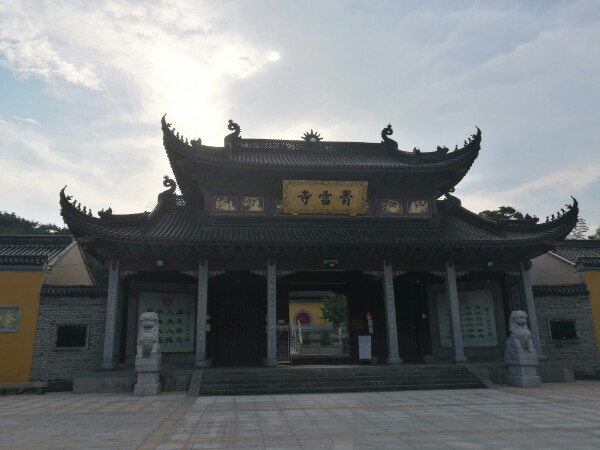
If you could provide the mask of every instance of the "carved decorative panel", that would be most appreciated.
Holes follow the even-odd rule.
[[[252,196],[242,196],[241,201],[241,210],[244,212],[264,212],[265,208],[265,204],[264,197]]]
[[[219,195],[215,195],[213,198],[212,210],[220,212],[233,212],[237,211],[237,199],[235,196]]]
[[[413,200],[408,200],[408,214],[429,214],[430,211],[429,206],[429,201],[422,199],[417,199]]]

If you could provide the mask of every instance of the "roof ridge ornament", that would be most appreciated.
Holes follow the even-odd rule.
[[[560,208],[560,211],[555,214],[546,217],[545,224],[562,218],[563,217],[570,215],[574,212],[576,217],[578,213],[578,202],[572,195],[571,197],[573,200],[573,205],[565,204],[566,212],[564,208]]]
[[[311,127],[310,134],[309,132],[305,132],[301,137],[301,139],[311,144],[315,144],[319,142],[324,139],[322,138],[318,132],[313,131]]]
[[[389,146],[396,150],[398,150],[398,143],[394,140],[387,137],[393,134],[393,130],[390,122],[381,132],[382,141],[381,143],[385,145]]]
[[[224,139],[224,145],[231,153],[233,146],[234,142],[241,139],[240,133],[241,129],[239,125],[231,119],[229,119],[227,127],[228,129],[234,131],[228,135]]]
[[[70,205],[73,209],[78,211],[84,215],[88,216],[93,217],[92,209],[85,206],[82,207],[81,202],[78,202],[75,198],[71,203],[72,195],[66,195],[65,192],[67,185],[65,185],[60,192],[60,196],[64,199],[66,203]]]
[[[233,131],[234,132],[228,135],[227,135],[225,139],[237,139],[241,138],[240,133],[241,133],[241,129],[239,125],[231,119],[229,119],[227,127],[228,129]]]
[[[158,194],[158,201],[167,200],[174,197],[174,193],[177,186],[176,182],[172,179],[166,175],[162,178],[164,178],[163,184],[164,186],[170,188]]]
[[[455,192],[454,191],[454,189],[450,189],[445,195],[446,204],[452,209],[454,209],[458,208],[462,206],[461,200],[457,197],[453,195],[450,194],[450,192]]]
[[[105,212],[104,208],[101,210],[97,212],[98,216],[103,219],[112,216],[113,212],[111,207],[109,206],[107,210]]]

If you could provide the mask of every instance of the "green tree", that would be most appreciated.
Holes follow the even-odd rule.
[[[0,211],[0,235],[39,235],[60,234],[67,235],[71,233],[66,227],[62,227],[52,224],[44,224],[19,217],[14,213],[9,213],[5,211]]]
[[[331,345],[332,341],[330,332],[328,330],[324,330],[321,332],[320,339],[320,344],[325,346],[330,345]]]
[[[585,219],[580,217],[577,222],[575,226],[571,232],[566,239],[571,240],[579,240],[586,239],[586,235],[589,231],[589,228],[586,223]]]
[[[524,217],[522,213],[518,211],[514,208],[509,206],[501,206],[495,210],[485,210],[480,212],[479,215],[486,218],[494,220],[505,219],[523,219]]]
[[[338,330],[338,341],[341,346],[341,331],[342,327],[347,325],[348,318],[347,305],[347,299],[344,295],[333,293],[329,293],[321,299],[323,304],[321,307],[321,318],[326,322],[330,322],[334,328]]]
[[[594,234],[589,236],[588,235],[588,239],[595,240],[600,240],[600,225],[596,230]]]

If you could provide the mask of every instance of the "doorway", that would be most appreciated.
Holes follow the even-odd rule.
[[[256,366],[261,365],[264,344],[266,304],[266,280],[260,276],[245,272],[229,272],[214,277],[209,283],[209,307],[211,319],[211,333],[213,337],[213,366],[225,367]]]

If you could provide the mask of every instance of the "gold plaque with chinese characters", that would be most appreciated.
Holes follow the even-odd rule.
[[[330,214],[349,215],[366,214],[368,209],[367,198],[368,181],[330,181],[308,180],[283,180],[283,213],[296,215],[301,214]]]

